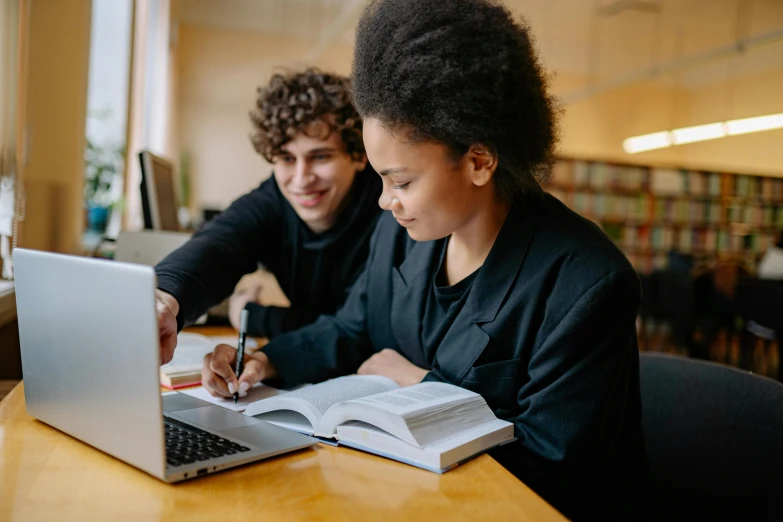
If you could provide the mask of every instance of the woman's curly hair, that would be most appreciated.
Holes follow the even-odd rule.
[[[267,87],[259,87],[255,109],[249,114],[254,129],[251,140],[257,152],[270,162],[281,152],[281,148],[300,132],[315,138],[326,139],[332,131],[339,133],[348,154],[356,159],[365,153],[362,137],[362,121],[351,101],[350,81],[347,77],[323,72],[316,68],[309,68],[305,71],[273,75]]]
[[[448,146],[454,158],[460,158],[472,145],[483,144],[495,152],[499,159],[494,179],[497,195],[510,202],[532,192],[540,192],[540,184],[550,174],[557,137],[557,108],[554,100],[547,92],[547,78],[537,56],[529,29],[524,20],[516,21],[508,10],[496,0],[374,0],[366,8],[357,26],[352,78],[354,103],[363,118],[373,117],[392,130],[402,131],[413,141],[435,141]]]

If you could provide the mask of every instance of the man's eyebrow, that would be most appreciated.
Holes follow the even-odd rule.
[[[322,148],[313,149],[306,152],[307,155],[311,155],[321,153],[333,153],[339,150],[333,147],[320,147]],[[281,155],[283,154],[294,155],[292,152],[284,148],[281,148],[278,154]]]
[[[380,171],[379,173],[381,176],[385,176],[391,174],[399,173],[404,172],[407,170],[405,167],[399,167],[397,168],[391,168]]]

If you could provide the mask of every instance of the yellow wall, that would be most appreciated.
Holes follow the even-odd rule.
[[[622,141],[629,136],[652,131],[642,129],[664,130],[670,127],[675,116],[688,101],[686,93],[679,89],[654,84],[637,84],[566,106],[561,121],[561,134],[560,153],[568,157],[622,161],[656,162],[672,160],[672,150],[667,151],[668,157],[657,156],[637,157],[627,155],[622,148]]]
[[[631,136],[681,127],[783,112],[783,69],[775,69],[738,79],[730,83],[720,82],[704,87],[676,88],[661,82],[640,83],[605,93],[567,107],[563,118],[561,148],[562,154],[570,157],[609,160],[624,162],[766,175],[783,176],[783,130],[772,131],[679,146],[632,155],[626,154],[622,148],[623,139]],[[568,92],[555,82],[555,87],[561,92]]]
[[[689,125],[776,113],[783,113],[783,68],[743,79],[732,85],[718,85],[692,91],[690,98]],[[704,165],[709,168],[768,175],[783,176],[783,129],[732,137],[680,147],[683,164]],[[783,54],[783,46],[778,47]]]
[[[630,136],[685,126],[783,111],[783,70],[777,69],[735,80],[732,85],[733,108],[729,111],[726,81],[719,81],[708,87],[676,87],[673,81],[652,81],[626,86],[566,107],[562,118],[560,153],[569,157],[783,176],[783,130],[730,138],[633,155],[626,154],[622,148],[622,141]],[[190,155],[195,207],[208,206],[222,207],[269,175],[270,167],[252,148],[249,141],[250,126],[247,115],[254,103],[256,86],[264,84],[275,69],[282,65],[296,68],[306,64],[300,60],[309,50],[309,43],[253,32],[180,25],[177,53],[177,122],[179,147]],[[326,69],[349,74],[352,55],[351,46],[333,44],[316,64]],[[551,81],[554,92],[565,93],[586,84],[587,78],[559,74]]]
[[[310,43],[284,38],[266,36],[255,32],[217,29],[182,24],[179,28],[179,35],[176,52],[177,71],[176,122],[180,151],[189,154],[194,205],[198,208],[205,206],[224,207],[238,196],[256,186],[270,174],[271,168],[253,148],[249,139],[251,128],[248,113],[254,106],[257,87],[267,83],[272,73],[284,67],[296,69],[307,64],[300,60],[310,49]],[[334,46],[316,64],[328,70],[347,74],[350,69],[351,49],[343,46]]]
[[[25,173],[25,185],[27,196],[26,218],[22,225],[20,245],[24,247],[74,253],[79,249],[83,224],[82,198],[83,187],[85,132],[91,3],[89,0],[31,0],[29,15],[29,45],[26,122],[27,144],[27,163]]]

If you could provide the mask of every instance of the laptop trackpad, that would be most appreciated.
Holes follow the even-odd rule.
[[[212,405],[193,409],[175,411],[177,413],[169,413],[172,417],[179,418],[188,422],[204,427],[215,430],[224,430],[258,424],[262,422],[258,420],[217,406]]]
[[[210,403],[183,393],[177,392],[162,393],[163,413],[168,413],[182,410],[198,408],[212,405]]]

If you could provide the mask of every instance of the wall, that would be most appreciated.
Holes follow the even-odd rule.
[[[177,113],[176,124],[180,152],[189,155],[195,209],[204,206],[223,208],[239,195],[253,188],[269,176],[271,168],[253,148],[249,138],[251,129],[248,113],[254,106],[257,87],[267,83],[272,73],[284,66],[295,69],[306,64],[300,60],[310,49],[310,43],[290,38],[266,36],[256,32],[210,28],[183,24],[179,26],[176,54]],[[350,68],[351,48],[338,45],[330,48],[316,64],[326,69],[347,74]]]
[[[718,85],[696,89],[691,92],[689,110],[689,124],[704,123],[776,113],[783,113],[783,68],[748,77],[729,85]],[[682,161],[686,164],[703,164],[708,167],[732,171],[783,176],[783,129],[732,137],[695,144],[682,148]],[[783,53],[783,46],[778,46],[779,51]]]
[[[657,165],[753,173],[783,176],[783,130],[756,134],[676,147],[629,156],[622,149],[622,141],[630,136],[678,127],[783,111],[783,68],[744,75],[730,83],[714,77],[711,86],[693,85],[684,80],[684,76],[707,77],[698,70],[631,85],[604,93],[566,107],[562,119],[560,153],[565,156]],[[255,87],[266,82],[273,70],[282,64],[297,68],[308,51],[308,43],[292,39],[267,36],[257,32],[220,29],[181,24],[177,52],[178,111],[179,146],[190,155],[196,208],[204,205],[222,207],[269,175],[270,167],[253,149],[248,140],[250,129],[247,114],[255,100]],[[318,61],[322,67],[344,73],[349,73],[352,50],[348,45],[332,45]],[[585,85],[590,79],[583,76],[560,74],[552,79],[553,92],[564,93]],[[727,89],[731,89],[732,105],[728,104]]]
[[[76,252],[80,248],[83,225],[82,197],[83,186],[85,131],[91,4],[89,0],[71,0],[65,1],[31,0],[29,15],[29,42],[26,122],[27,144],[27,162],[25,176],[27,199],[26,220],[22,223],[20,246],[63,252]]]
[[[561,153],[569,157],[602,159],[633,163],[676,166],[721,171],[783,176],[783,129],[673,147],[632,155],[625,154],[621,144],[626,137],[680,127],[783,112],[783,69],[778,68],[741,77],[730,82],[720,81],[707,85],[676,86],[671,80],[639,83],[605,93],[567,107],[562,121]],[[570,88],[569,84],[579,84],[576,79],[565,77],[553,82],[558,92],[567,92]],[[782,53],[783,47],[776,46]]]
[[[560,153],[568,157],[648,163],[678,161],[677,150],[669,149],[663,153],[655,152],[633,156],[626,154],[622,148],[623,139],[633,135],[671,128],[672,123],[689,103],[688,93],[682,89],[658,84],[645,83],[633,85],[606,93],[565,107],[561,123],[561,134]],[[562,86],[567,80],[561,79],[553,84],[554,92],[564,92]]]

